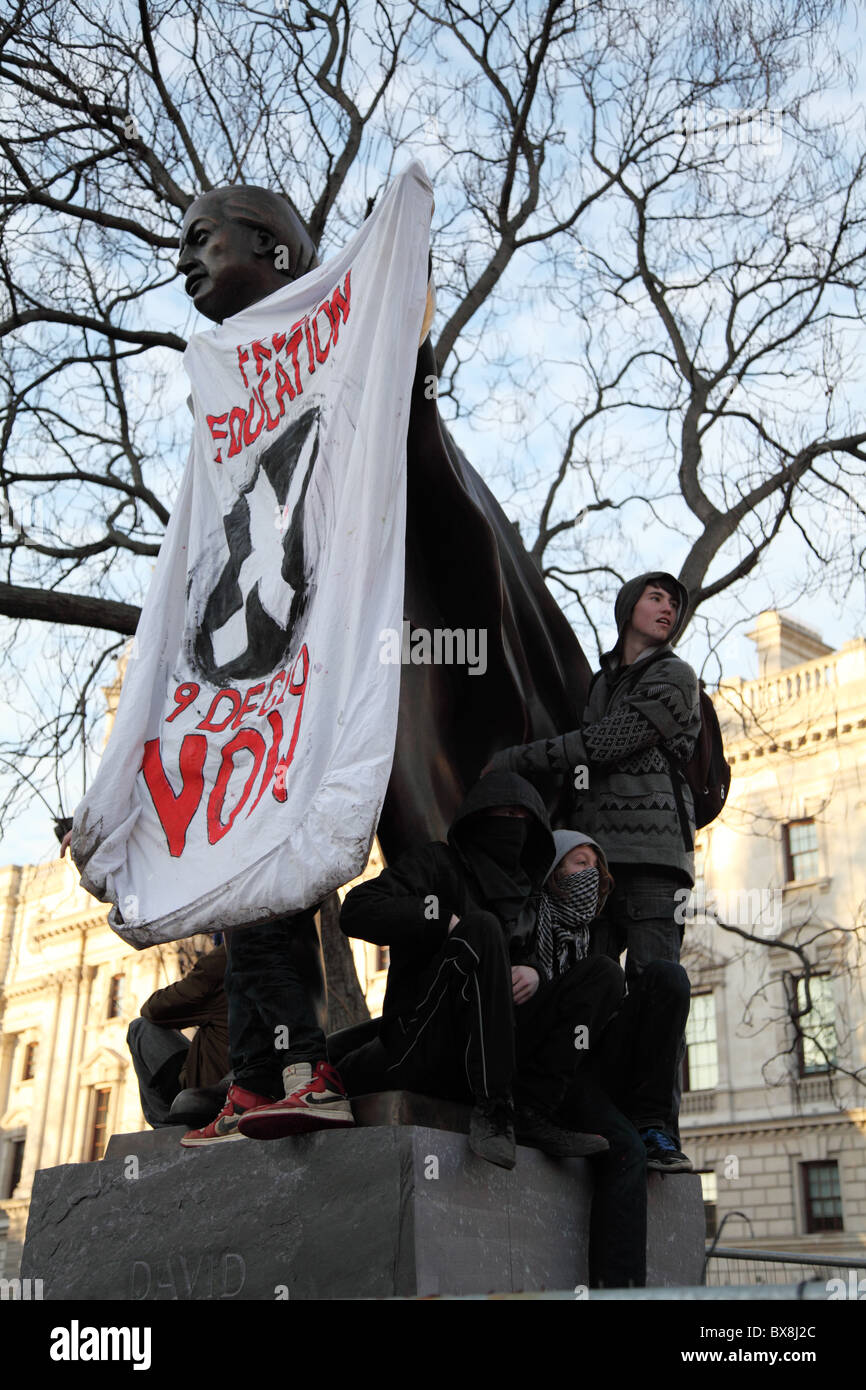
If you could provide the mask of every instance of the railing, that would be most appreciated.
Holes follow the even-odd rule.
[[[708,1287],[790,1284],[805,1282],[819,1282],[829,1286],[831,1279],[839,1283],[827,1292],[839,1298],[866,1299],[866,1258],[822,1255],[817,1252],[785,1252],[712,1246],[707,1251],[705,1282]]]

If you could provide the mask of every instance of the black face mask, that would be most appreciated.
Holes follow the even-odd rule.
[[[522,855],[529,832],[529,821],[524,818],[505,816],[487,816],[478,818],[466,824],[462,837],[466,850],[478,850],[504,869],[512,871],[520,869]]]

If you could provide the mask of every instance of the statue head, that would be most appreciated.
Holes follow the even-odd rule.
[[[318,263],[315,247],[287,200],[270,190],[244,185],[213,189],[192,202],[183,218],[177,267],[186,278],[186,289],[200,313],[218,323],[274,292],[287,280],[297,279]]]

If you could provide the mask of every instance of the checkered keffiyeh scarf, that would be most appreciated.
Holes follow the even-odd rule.
[[[541,970],[546,980],[552,980],[586,957],[589,947],[589,925],[597,914],[599,899],[599,872],[597,867],[592,867],[557,881],[554,892],[544,892],[539,896],[536,930],[536,951]]]

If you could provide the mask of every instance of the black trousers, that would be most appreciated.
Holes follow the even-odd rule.
[[[186,1061],[190,1044],[180,1031],[154,1023],[141,1017],[132,1019],[128,1029],[127,1042],[139,1085],[141,1109],[147,1122],[153,1128],[170,1125],[169,1113],[172,1102],[181,1090],[179,1075]]]
[[[275,1097],[283,1095],[282,1070],[288,1065],[304,1061],[314,1064],[327,1058],[327,1047],[317,1003],[324,996],[318,937],[312,909],[299,915],[260,926],[236,928],[226,933],[227,959],[225,990],[228,1002],[229,1052],[235,1083],[262,1096]]]
[[[404,1089],[443,1098],[465,1101],[510,1096],[514,1069],[514,1032],[512,1011],[510,966],[502,927],[494,915],[476,910],[460,920],[425,973],[427,986],[410,1016],[389,1021],[378,1038],[339,1058],[340,1075],[351,1096],[391,1089]]]
[[[647,964],[606,1031],[602,1044],[603,1076],[605,1088],[638,1129],[653,1127],[667,1129],[676,1136],[679,1101],[680,1048],[690,1008],[690,987],[688,977],[683,967],[671,961],[655,960]]]
[[[644,1287],[646,1280],[647,1198],[646,1149],[635,1126],[615,1104],[603,1084],[603,1042],[601,1054],[590,1058],[578,1071],[558,1116],[563,1123],[579,1131],[602,1134],[609,1141],[609,1151],[588,1158],[594,1181],[590,1223],[589,1272],[591,1287],[615,1288]]]
[[[551,982],[542,983],[528,1001],[515,1007],[517,1062],[517,1073],[514,1091],[517,1102],[531,1105],[550,1113],[561,1104],[577,1069],[600,1044],[606,1024],[622,1001],[624,984],[623,974],[618,964],[604,956],[582,961]]]
[[[495,915],[478,910],[465,915],[450,934],[433,964],[432,980],[410,1017],[389,1028],[384,1043],[386,1056],[385,1075],[387,1088],[414,1090],[453,1099],[496,1098],[510,1095],[514,1068],[514,1048],[510,964],[503,930]]]

